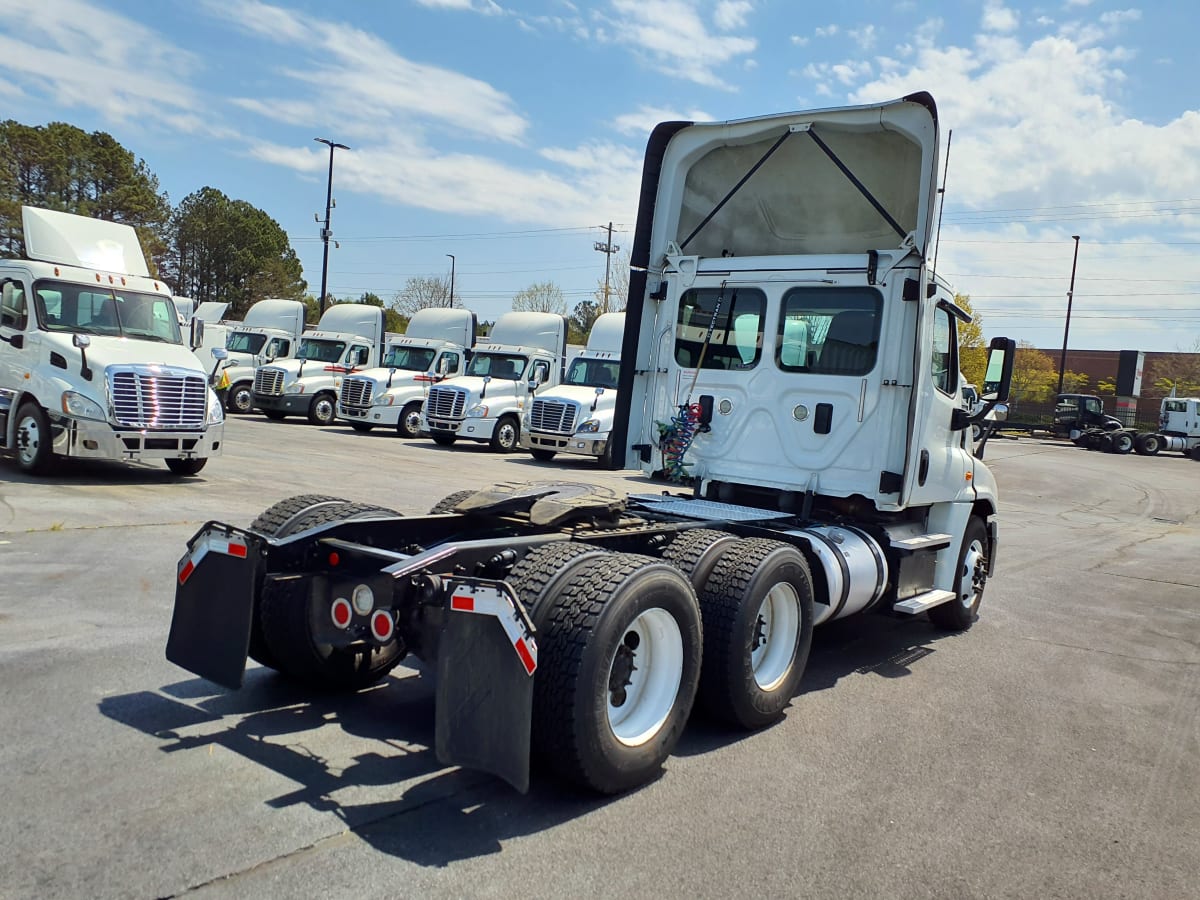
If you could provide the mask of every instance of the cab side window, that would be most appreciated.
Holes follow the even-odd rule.
[[[290,350],[290,341],[285,339],[276,338],[271,340],[266,349],[266,356],[272,356],[275,358],[286,357]]]
[[[438,360],[435,371],[440,371],[443,364],[448,375],[459,371],[461,363],[461,358],[459,353],[455,352],[444,352]]]
[[[0,299],[0,326],[21,330],[25,330],[28,319],[28,315],[24,289],[19,282],[10,281],[4,285],[2,299]]]
[[[531,379],[545,384],[549,377],[549,363],[543,360],[539,360],[534,363],[531,374]]]
[[[958,364],[956,350],[957,344],[955,323],[951,313],[938,307],[934,312],[933,344],[931,358],[931,373],[934,384],[942,392],[952,394],[958,389]]]
[[[351,349],[350,358],[350,362],[351,366],[356,367],[365,365],[369,358],[369,349],[361,346],[357,346]]]

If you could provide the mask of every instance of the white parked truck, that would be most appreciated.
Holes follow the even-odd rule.
[[[1139,455],[1153,456],[1163,451],[1175,451],[1200,462],[1200,398],[1165,397],[1160,403],[1159,426],[1158,431],[1140,431],[1134,428],[1122,427],[1105,431],[1098,428],[1087,429],[1075,443],[1090,449],[1104,449],[1122,455],[1135,450]]]
[[[228,356],[220,368],[229,385],[226,395],[226,410],[236,413],[247,413],[252,409],[254,375],[258,367],[280,360],[291,359],[297,351],[305,324],[305,304],[300,301],[280,299],[264,299],[252,305],[240,323],[227,323],[228,332],[225,345]]]
[[[344,375],[379,366],[385,339],[383,310],[379,307],[354,302],[331,305],[323,314],[315,330],[306,333],[301,337],[295,357],[261,366],[255,371],[252,404],[270,419],[279,420],[289,415],[304,415],[312,425],[326,426],[334,421],[338,393]]]
[[[13,451],[22,470],[44,473],[61,457],[119,460],[163,460],[176,475],[194,475],[220,451],[223,439],[223,413],[193,348],[201,344],[203,327],[198,321],[185,335],[169,288],[150,274],[135,231],[131,226],[24,206],[22,213],[27,259],[0,260],[0,446]]]
[[[422,427],[438,445],[450,446],[459,438],[487,442],[493,451],[509,452],[519,447],[522,412],[538,393],[558,384],[562,378],[567,350],[567,320],[561,315],[539,312],[509,312],[498,318],[487,341],[477,346],[462,376],[444,381],[431,389],[423,409]]]
[[[559,452],[594,457],[605,467],[611,466],[613,452],[610,437],[616,404],[616,391],[620,368],[620,355],[625,322],[625,313],[608,313],[597,318],[589,335],[585,350],[571,360],[562,383],[537,395],[527,409],[522,425],[521,446],[529,450],[535,459],[549,461]]]
[[[421,432],[422,407],[430,387],[443,380],[463,374],[467,359],[475,342],[477,319],[473,312],[463,309],[427,308],[418,311],[413,315],[404,334],[390,339],[381,367],[367,370],[343,379],[338,399],[337,417],[348,422],[356,430],[366,432],[377,426],[393,427],[402,438],[417,438]]]
[[[616,417],[614,460],[678,482],[626,496],[586,485],[504,483],[450,495],[422,517],[312,494],[283,500],[245,527],[211,523],[193,537],[177,568],[175,610],[166,655],[194,673],[231,688],[241,685],[247,653],[286,676],[324,688],[358,688],[377,681],[410,652],[436,672],[436,750],[439,761],[495,772],[525,790],[532,756],[574,784],[610,794],[648,782],[668,759],[695,704],[736,727],[755,730],[781,717],[800,688],[815,624],[859,613],[930,617],[940,629],[966,631],[976,617],[998,549],[996,483],[967,440],[972,417],[963,407],[955,334],[964,315],[927,263],[936,192],[938,121],[932,97],[920,93],[893,102],[718,123],[665,122],[649,138],[634,243]],[[990,405],[1007,397],[1014,342],[995,338],[982,393]]]

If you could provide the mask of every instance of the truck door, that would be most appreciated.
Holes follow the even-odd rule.
[[[962,432],[951,429],[954,409],[961,405],[959,390],[959,368],[955,309],[947,297],[924,310],[920,343],[920,358],[912,403],[914,408],[904,483],[904,505],[919,505],[956,499],[970,484],[966,477],[971,470],[970,456],[963,446]]]
[[[28,292],[23,281],[10,277],[3,280],[0,298],[0,391],[15,391],[33,365],[35,350],[30,346],[27,334],[32,319]]]

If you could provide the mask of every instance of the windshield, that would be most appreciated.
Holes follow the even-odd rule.
[[[266,342],[267,335],[250,332],[235,332],[228,334],[226,345],[226,349],[231,352],[238,352],[254,355],[258,354]]]
[[[130,291],[53,281],[37,281],[34,287],[36,311],[41,325],[46,331],[116,336],[179,344],[183,342],[178,323],[178,313],[173,300],[167,297]]]
[[[592,387],[616,388],[619,372],[619,362],[615,360],[601,360],[576,358],[571,364],[567,374],[565,383],[569,385]]]
[[[393,347],[387,354],[383,363],[384,367],[394,368],[422,372],[430,372],[434,357],[434,350],[426,348],[404,347]]]
[[[335,363],[340,361],[346,346],[345,342],[321,339],[306,339],[301,340],[297,355],[297,359],[331,363]]]
[[[520,380],[527,362],[526,357],[521,355],[494,353],[477,353],[468,364],[466,375],[485,376],[489,375],[493,378],[514,381]]]

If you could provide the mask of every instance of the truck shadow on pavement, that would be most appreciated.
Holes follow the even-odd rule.
[[[183,477],[175,475],[160,461],[153,463],[136,463],[101,460],[57,459],[54,468],[48,473],[37,475],[28,474],[19,468],[14,457],[0,453],[0,481],[24,484],[43,484],[85,486],[153,485],[174,482],[184,485],[205,483],[204,475]]]
[[[423,866],[442,867],[457,861],[501,852],[502,841],[546,830],[601,808],[616,799],[585,794],[540,773],[535,762],[532,791],[522,799],[505,783],[485,773],[443,767],[434,754],[434,690],[431,680],[405,669],[375,688],[354,695],[314,694],[290,684],[266,669],[251,668],[242,691],[226,693],[203,679],[191,679],[152,690],[104,698],[98,706],[103,716],[156,738],[163,753],[220,747],[296,783],[296,789],[263,800],[274,809],[302,805],[335,815],[341,824],[329,837],[348,829],[377,850]],[[834,623],[817,630],[801,694],[828,689],[845,676],[860,673],[902,678],[919,659],[934,652],[932,644],[946,636],[925,623],[866,616],[850,624]],[[693,756],[715,751],[753,736],[694,715],[674,755]],[[231,792],[230,803],[245,804]],[[365,793],[376,799],[357,803]],[[348,734],[361,743],[341,739]]]

